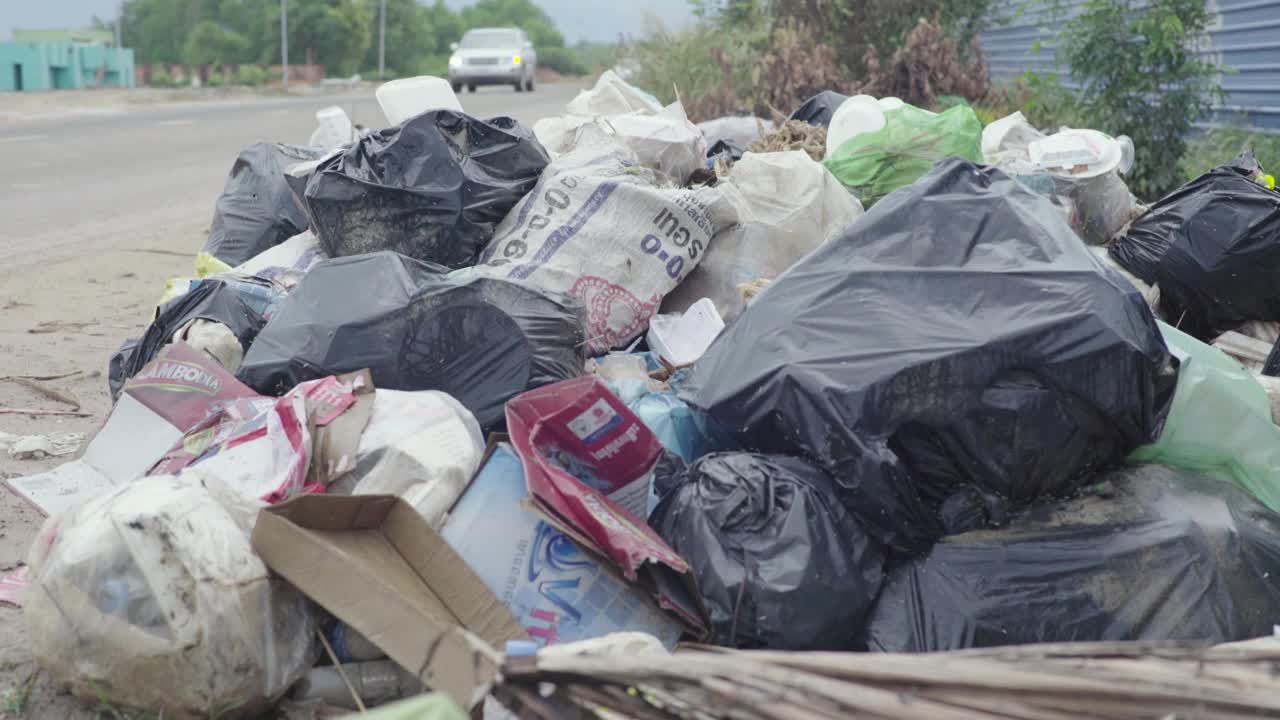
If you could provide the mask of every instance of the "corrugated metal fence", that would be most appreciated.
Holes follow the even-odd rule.
[[[1280,133],[1280,0],[1209,0],[1208,4],[1213,16],[1205,54],[1225,69],[1221,80],[1228,97],[1217,118],[1217,122],[1242,123]],[[1065,67],[1055,66],[1057,39],[1067,19],[1077,13],[1085,0],[1063,0],[1062,15],[1056,15],[1047,9],[1043,0],[999,0],[992,28],[980,35],[993,80],[1013,80],[1027,70],[1042,72],[1058,72],[1064,84],[1072,84]]]

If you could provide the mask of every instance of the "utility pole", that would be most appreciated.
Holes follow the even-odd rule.
[[[289,85],[288,43],[288,35],[287,0],[280,0],[281,10],[282,80],[283,88],[287,89]]]
[[[385,71],[385,44],[386,22],[386,0],[381,0],[380,11],[379,57],[379,79],[383,80]]]
[[[123,4],[123,0],[121,0],[117,5],[116,9],[115,28],[115,45],[117,49],[122,48],[122,32],[121,28],[122,22]]]

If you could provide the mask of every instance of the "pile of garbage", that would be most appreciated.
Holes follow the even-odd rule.
[[[725,685],[773,663],[831,676],[841,656],[727,654],[721,666],[680,649],[685,641],[743,650],[927,653],[1009,645],[1090,641],[1230,643],[1270,635],[1280,609],[1280,425],[1280,282],[1280,194],[1264,185],[1258,161],[1246,154],[1145,208],[1125,187],[1133,143],[1089,129],[1036,130],[1018,113],[985,127],[964,104],[938,114],[891,99],[821,93],[779,127],[745,116],[692,125],[684,113],[607,72],[558,116],[527,127],[511,118],[474,118],[434,88],[415,106],[400,92],[387,129],[356,129],[337,107],[321,110],[313,147],[255,144],[236,159],[193,276],[168,283],[144,336],[126,341],[109,365],[114,408],[80,459],[8,484],[49,517],[30,551],[25,617],[38,663],[77,696],[174,716],[252,717],[279,702],[442,717],[519,712],[538,718],[582,700],[528,691],[540,683],[646,683],[669,667]],[[660,717],[661,693],[609,693],[625,717]],[[910,695],[895,684],[873,711],[885,718]],[[597,679],[583,663],[639,659]]]

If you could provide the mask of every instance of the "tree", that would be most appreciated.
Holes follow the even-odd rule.
[[[535,47],[564,47],[564,36],[557,30],[551,18],[531,0],[481,0],[462,11],[462,21],[466,28],[515,26],[525,30]]]
[[[431,11],[414,0],[386,0],[386,23],[385,62],[388,70],[395,74],[406,74],[414,72],[424,57],[437,53],[436,46],[430,19]],[[376,0],[372,9],[371,41],[363,62],[363,68],[378,68],[379,40],[379,13]]]
[[[289,63],[305,63],[309,57],[325,67],[329,74],[347,75],[358,72],[373,39],[372,26],[378,0],[290,0],[288,9]],[[280,19],[278,3],[271,2],[265,20],[266,25],[274,30],[262,43],[262,62],[277,62],[280,55],[279,29]]]
[[[187,63],[193,65],[211,65],[236,64],[248,61],[249,43],[245,38],[234,31],[230,30],[211,20],[203,20],[196,25],[189,34],[184,49],[184,58]]]
[[[767,0],[769,12],[773,17],[798,21],[803,27],[820,29],[822,40],[836,49],[842,65],[856,78],[866,71],[864,60],[869,49],[883,62],[888,61],[896,50],[903,46],[906,35],[915,28],[920,19],[937,16],[945,32],[956,40],[960,47],[965,47],[981,28],[993,4],[991,0]],[[728,11],[747,12],[757,3],[740,0],[720,0],[728,4]]]
[[[1080,105],[1090,125],[1107,133],[1128,135],[1135,143],[1135,164],[1126,180],[1135,194],[1153,200],[1180,185],[1178,165],[1186,149],[1186,138],[1194,123],[1205,117],[1222,94],[1217,68],[1196,54],[1196,43],[1202,40],[1210,17],[1204,0],[1087,0],[1079,14],[1066,25],[1059,57],[1068,63],[1073,79],[1081,83]]]
[[[445,54],[452,43],[459,41],[465,29],[462,18],[448,8],[443,0],[435,0],[434,4],[427,9],[427,17],[432,32],[429,54]]]
[[[184,43],[195,22],[192,18],[195,3],[184,0],[128,0],[123,8],[122,31],[124,45],[135,49],[138,63],[183,63]]]

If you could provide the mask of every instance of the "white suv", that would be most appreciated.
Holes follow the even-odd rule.
[[[466,31],[460,42],[452,45],[453,53],[449,60],[448,78],[455,92],[460,92],[463,86],[473,93],[479,85],[512,85],[517,92],[534,91],[537,60],[536,52],[524,31],[517,28],[479,28]]]

